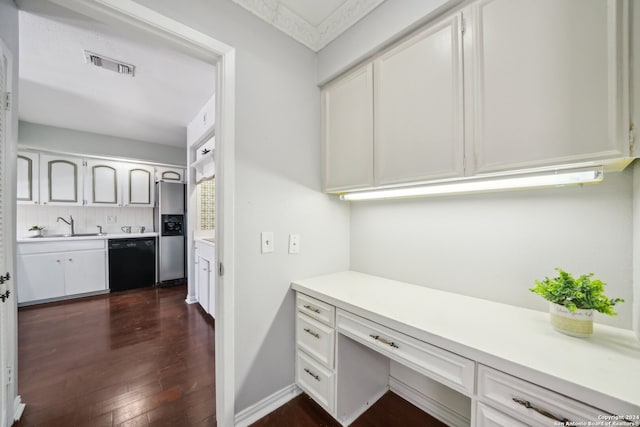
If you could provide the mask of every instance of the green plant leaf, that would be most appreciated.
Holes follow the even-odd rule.
[[[613,307],[618,303],[625,302],[620,298],[615,298],[611,299],[604,295],[604,288],[606,284],[599,279],[592,279],[593,273],[584,274],[575,279],[573,275],[557,267],[558,276],[554,278],[545,277],[543,281],[537,280],[534,281],[535,286],[529,290],[540,295],[544,298],[551,302],[565,306],[569,311],[573,312],[579,309],[592,309],[611,316],[618,315],[613,311]]]

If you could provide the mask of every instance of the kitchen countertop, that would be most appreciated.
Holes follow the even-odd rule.
[[[196,238],[195,241],[199,243],[203,243],[209,245],[215,246],[215,239],[213,238]]]
[[[350,271],[291,282],[293,289],[349,312],[385,325],[411,336],[584,402],[598,408],[622,415],[640,413],[640,343],[633,331],[594,323],[594,335],[588,338],[577,338],[564,335],[552,329],[548,313],[466,296]]]
[[[104,240],[113,239],[136,238],[156,237],[160,234],[157,232],[147,232],[143,233],[108,233],[104,235],[97,236],[63,237],[21,237],[17,238],[17,243],[31,243],[57,241],[65,241],[88,240]]]

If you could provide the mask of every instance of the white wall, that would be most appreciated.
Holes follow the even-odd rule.
[[[618,306],[619,316],[613,317],[597,314],[596,321],[626,328],[631,328],[632,305],[632,169],[620,173],[607,174],[602,184],[594,186],[445,197],[395,201],[353,203],[351,221],[351,265],[353,270],[532,309],[548,310],[548,302],[528,290],[535,280],[553,275],[555,266],[577,274],[593,273],[608,284],[606,295],[624,298],[627,302]]]
[[[137,0],[137,2],[186,24],[236,49],[236,189],[235,197],[236,293],[235,345],[236,413],[294,382],[294,301],[289,282],[293,279],[347,269],[349,265],[349,207],[320,192],[320,130],[319,91],[316,85],[316,57],[314,53],[228,0],[191,0],[187,2],[176,2],[172,0]],[[260,255],[260,231],[273,231],[275,235],[275,253]],[[289,256],[286,251],[288,233],[301,233],[301,254]]]
[[[69,232],[69,226],[65,223],[55,221],[59,216],[68,219],[69,215],[74,217],[75,233],[94,233],[98,231],[97,225],[101,225],[105,233],[121,233],[121,226],[144,226],[147,231],[153,231],[153,208],[99,207],[69,206],[48,206],[18,205],[17,210],[17,218],[16,225],[18,237],[29,237],[28,229],[35,225],[44,226],[44,234],[63,234]],[[116,216],[116,224],[106,224],[106,216]]]
[[[354,26],[347,30],[318,52],[318,82],[323,83],[371,55],[391,41],[399,38],[445,11],[460,4],[462,0],[386,0]]]
[[[125,159],[140,160],[159,163],[165,163],[184,166],[186,162],[186,147],[177,147],[159,144],[155,144],[142,141],[116,137],[93,133],[62,128],[21,121],[19,125],[19,138],[18,145],[39,149],[99,156],[117,157]]]

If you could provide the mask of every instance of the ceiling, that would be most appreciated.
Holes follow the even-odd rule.
[[[317,52],[386,0],[231,0],[246,9],[311,49]]]
[[[117,29],[41,0],[20,1],[20,33],[19,118],[24,121],[174,146],[186,146],[186,126],[215,91],[215,66],[181,53],[159,42],[150,35],[137,32],[132,29]],[[86,61],[84,49],[136,66],[134,78],[97,67]]]

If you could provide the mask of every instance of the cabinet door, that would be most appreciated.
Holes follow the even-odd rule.
[[[16,196],[18,204],[39,204],[39,189],[38,185],[39,181],[39,153],[20,152],[17,156],[17,162],[16,166],[17,170],[17,183]]]
[[[206,258],[199,257],[197,266],[198,268],[197,274],[198,276],[198,296],[197,294],[198,301],[204,310],[208,313],[209,311],[209,285],[210,267],[210,263]]]
[[[80,251],[61,254],[64,258],[65,268],[65,295],[71,295],[104,290],[107,290],[106,273],[106,253],[103,249],[94,251]]]
[[[167,181],[184,182],[184,169],[179,168],[163,167],[155,167],[155,181]]]
[[[21,303],[60,297],[65,295],[65,278],[64,255],[57,253],[51,254],[41,254],[21,255],[17,257],[18,268],[17,283],[18,302]]]
[[[124,205],[128,207],[153,207],[154,201],[154,178],[154,168],[146,165],[130,164],[124,164],[122,169],[124,173]]]
[[[40,157],[40,192],[42,204],[57,205],[83,205],[83,200],[82,193],[83,185],[82,160],[78,158],[46,155],[42,154]]]
[[[374,130],[375,184],[380,185],[461,176],[464,172],[463,157],[464,149],[463,134],[462,41],[460,15],[455,15],[423,31],[379,57],[374,64],[374,96],[375,126]]]
[[[475,173],[497,171],[597,159],[623,157],[629,154],[628,131],[628,69],[627,40],[624,8],[626,3],[620,0],[483,0],[470,8],[469,38],[465,32],[465,82],[468,119],[467,123],[469,155],[475,157]]]
[[[365,187],[373,185],[373,98],[372,65],[368,64],[324,88],[322,92],[323,111],[324,185],[324,191],[329,192]]]
[[[122,202],[121,197],[121,186],[119,174],[119,167],[118,163],[114,162],[95,160],[86,160],[86,167],[85,188],[86,204],[90,206],[121,206]]]

